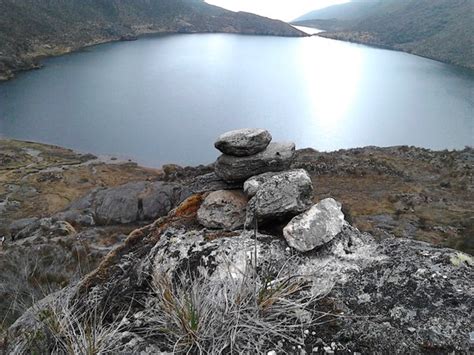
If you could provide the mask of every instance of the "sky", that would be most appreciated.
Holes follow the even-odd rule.
[[[310,11],[337,4],[348,2],[348,0],[206,0],[208,3],[223,7],[233,11],[245,11],[268,17],[279,19],[286,21],[290,21]]]

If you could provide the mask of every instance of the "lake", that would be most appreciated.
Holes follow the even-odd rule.
[[[265,37],[224,34],[177,34],[146,37],[134,42],[120,42],[101,45],[73,54],[44,60],[44,69],[22,73],[14,80],[0,85],[0,136],[50,143],[97,154],[112,154],[133,159],[144,165],[155,166],[170,162],[187,165],[211,163],[219,154],[212,146],[216,136],[227,130],[244,127],[261,127],[269,129],[275,140],[295,141],[298,148],[309,147],[324,151],[371,145],[383,146],[412,145],[435,149],[459,149],[473,144],[474,108],[474,73],[413,55],[316,37],[300,38]]]

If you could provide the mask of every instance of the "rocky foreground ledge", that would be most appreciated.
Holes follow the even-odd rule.
[[[468,353],[472,351],[473,259],[469,254],[434,245],[458,237],[458,247],[472,244],[472,149],[455,152],[435,152],[414,148],[367,148],[329,153],[295,149],[292,143],[272,142],[271,135],[263,130],[244,130],[221,135],[215,145],[224,153],[213,166],[190,168],[167,166],[160,170],[146,170],[128,162],[106,161],[53,147],[2,140],[1,179],[4,195],[1,225],[7,237],[2,249],[2,311],[13,324],[5,334],[4,347],[11,353],[46,352],[68,350],[81,351],[77,339],[87,340],[87,329],[100,328],[102,335],[96,349],[123,353],[196,352],[332,353],[336,352],[387,353]],[[32,302],[24,295],[48,284],[52,290],[67,286],[23,312],[17,299]],[[20,263],[26,271],[31,263],[36,272],[23,276],[15,266]],[[85,273],[77,270],[94,270],[78,282],[70,282]],[[44,211],[44,201],[57,202]],[[431,240],[431,245],[414,239]],[[108,253],[96,269],[99,258]]]

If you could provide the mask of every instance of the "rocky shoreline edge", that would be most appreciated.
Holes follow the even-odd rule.
[[[222,135],[215,144],[224,153],[214,165],[189,168],[169,165],[159,169],[143,169],[130,162],[119,164],[89,163],[93,158],[55,147],[15,141],[1,141],[0,183],[2,196],[0,227],[14,239],[2,245],[2,309],[14,325],[5,324],[3,344],[12,354],[28,351],[56,351],[76,345],[77,328],[89,324],[91,311],[99,306],[110,311],[99,322],[113,328],[114,337],[104,337],[102,347],[118,347],[124,352],[155,353],[159,351],[210,349],[216,346],[237,351],[325,353],[344,352],[469,352],[471,341],[473,258],[469,254],[414,240],[426,235],[439,244],[439,235],[472,231],[472,150],[436,152],[410,147],[377,148],[373,147],[329,153],[295,149],[294,144],[271,142],[271,135],[264,130],[247,129]],[[49,296],[27,311],[13,301],[46,285],[61,292]],[[187,312],[197,305],[211,308],[216,315],[210,328],[202,313]],[[16,265],[36,265],[36,274],[21,276],[15,270]],[[75,326],[58,333],[55,324],[70,321],[66,316],[75,315]],[[234,323],[236,341],[228,345],[229,334],[222,330]],[[172,332],[145,335],[147,329],[165,326]],[[236,308],[244,292],[249,312]],[[370,231],[370,235],[354,227],[355,223]],[[174,312],[185,303],[187,313]],[[61,193],[72,202],[56,200]],[[237,322],[228,309],[240,314]],[[202,328],[195,328],[197,319],[202,319]],[[21,212],[33,214],[19,219]],[[218,305],[228,302],[224,311]],[[296,321],[298,328],[287,328]],[[181,316],[179,325],[172,320]],[[40,210],[46,204],[53,209]]]

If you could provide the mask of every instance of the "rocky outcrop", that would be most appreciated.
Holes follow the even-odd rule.
[[[234,230],[243,227],[245,220],[247,203],[248,201],[244,194],[240,191],[236,190],[224,191],[226,190],[221,190],[210,193],[206,198],[197,213],[197,217],[200,224],[207,228],[229,230]]]
[[[307,172],[302,169],[279,173],[271,177],[259,187],[255,195],[249,202],[246,220],[246,226],[252,228],[256,219],[260,223],[264,223],[284,218],[292,217],[307,210],[312,204],[312,194],[313,188],[311,180]]]
[[[138,182],[130,183],[114,188],[96,190],[71,204],[67,210],[67,214],[91,215],[96,225],[124,224],[147,220],[152,220],[160,216],[164,216],[174,207],[190,195],[190,191],[180,185],[158,181],[159,182]]]
[[[260,129],[241,129],[224,133],[220,136],[218,138],[215,143],[215,147],[224,154],[235,156],[249,156],[264,151],[271,141],[273,136],[266,130]]]
[[[282,285],[298,275],[305,280],[305,291],[293,291],[293,302],[303,297],[313,297],[314,301],[300,310],[301,336],[273,334],[271,343],[251,343],[256,352],[290,352],[299,347],[309,353],[327,351],[398,354],[432,352],[469,352],[473,302],[473,266],[461,260],[470,258],[451,249],[436,248],[425,243],[400,239],[388,239],[378,243],[370,236],[346,225],[334,239],[315,252],[296,255],[290,251],[282,237],[260,234],[254,240],[254,232],[238,232],[232,236],[210,237],[207,230],[182,227],[189,224],[189,216],[180,220],[176,211],[170,216],[130,237],[126,248],[115,251],[101,267],[73,290],[66,290],[25,313],[10,329],[11,339],[8,346],[21,354],[30,344],[31,335],[49,331],[39,319],[64,298],[72,308],[89,304],[104,304],[106,313],[115,315],[105,323],[117,330],[114,337],[114,345],[118,351],[145,352],[171,351],[175,343],[168,343],[166,333],[162,334],[157,322],[163,321],[163,294],[157,291],[171,279],[168,290],[179,300],[181,287],[194,295],[193,299],[201,305],[220,300],[220,284],[229,289],[252,275],[250,289],[268,297],[270,279],[273,285]],[[215,318],[212,324],[206,324],[204,315],[198,332],[225,329]],[[45,337],[37,337],[37,347],[51,350],[55,346]],[[231,348],[239,351],[250,338],[240,338],[240,332]],[[210,349],[215,338],[207,340],[202,334],[200,345]],[[140,335],[152,326],[157,336],[144,338]],[[260,317],[267,312],[272,312],[272,305],[266,304],[266,311],[251,317]],[[124,316],[130,321],[124,327],[116,327]],[[113,304],[106,301],[112,294],[114,298]],[[196,291],[204,287],[205,294]],[[219,310],[216,302],[213,314]],[[200,284],[203,276],[208,282]],[[174,329],[170,322],[167,331]],[[259,268],[251,267],[257,261]],[[248,315],[241,313],[242,321]]]
[[[271,171],[281,171],[289,168],[294,156],[295,148],[294,143],[270,143],[264,151],[251,156],[239,157],[227,155],[221,155],[217,160],[215,167],[216,174],[225,181],[243,181],[255,175]]]
[[[360,231],[348,222],[357,218],[356,209],[344,210],[339,203],[326,196],[339,193],[346,185],[348,176],[365,176],[376,168],[376,180],[370,180],[370,187],[383,180],[383,191],[394,187],[382,179],[408,180],[413,169],[407,156],[419,153],[427,167],[443,166],[438,156],[411,149],[392,148],[403,158],[398,165],[382,154],[383,164],[376,162],[381,149],[367,148],[341,154],[324,154],[307,150],[299,152],[293,166],[309,170],[317,183],[314,191],[307,170],[297,169],[251,177],[244,185],[252,200],[260,196],[271,199],[278,193],[285,195],[273,203],[276,207],[282,201],[307,201],[307,209],[287,223],[286,216],[281,225],[275,214],[269,217],[269,227],[259,225],[251,230],[221,226],[204,227],[203,211],[217,222],[241,224],[242,213],[230,213],[238,204],[232,199],[217,198],[231,194],[240,195],[240,212],[246,206],[241,183],[226,183],[205,168],[194,170],[207,175],[196,178],[192,170],[178,169],[182,180],[136,183],[111,189],[98,189],[49,220],[51,227],[60,219],[78,220],[75,211],[90,213],[95,218],[98,206],[129,205],[131,209],[137,196],[145,196],[147,191],[168,191],[165,201],[177,203],[182,197],[191,195],[177,207],[151,224],[135,230],[105,257],[97,268],[79,282],[40,302],[19,317],[9,330],[7,353],[61,353],[76,345],[86,330],[99,326],[105,333],[103,340],[95,345],[99,352],[108,349],[121,353],[191,352],[200,349],[217,352],[223,349],[237,353],[312,353],[468,353],[470,349],[469,335],[472,326],[474,258],[461,252],[403,238],[376,237]],[[94,232],[106,227],[87,227],[78,223],[75,234],[61,236],[47,233],[31,239],[36,256],[44,249],[46,263],[51,260],[52,250],[45,247],[65,245],[72,250],[69,256],[63,249],[54,251],[67,265],[66,270],[74,269],[74,258],[92,252],[110,250]],[[14,282],[2,282],[22,259],[20,241],[8,246],[8,254],[15,249],[19,257],[8,262],[2,253],[0,282],[10,287],[0,295],[0,308],[21,293],[11,288],[20,278],[13,278]],[[422,203],[429,204],[428,197],[407,192],[394,202],[412,209]],[[461,177],[466,170],[471,154],[467,149],[458,167],[456,159],[449,163]],[[390,227],[395,221],[384,209],[373,219]],[[450,184],[435,182],[440,191],[456,190],[458,182],[452,175]],[[365,210],[370,207],[371,191],[377,191],[376,198],[383,196],[379,190],[361,191]],[[93,249],[89,244],[80,252],[73,240],[86,241],[90,237],[96,244]],[[323,200],[314,206],[304,197],[307,190],[314,201]],[[333,188],[327,189],[325,177],[329,173]],[[25,228],[38,222],[33,220],[18,224]],[[126,192],[129,197],[120,201],[118,191]],[[61,274],[47,272],[62,283]],[[352,154],[359,157],[355,166]],[[124,211],[123,206],[109,211]],[[204,191],[193,195],[194,189]]]
[[[324,245],[332,240],[336,235],[340,233],[344,224],[344,215],[341,211],[341,204],[333,199],[329,198],[321,201],[305,212],[293,218],[287,226],[283,230],[283,235],[290,246],[301,252],[306,252]]]

